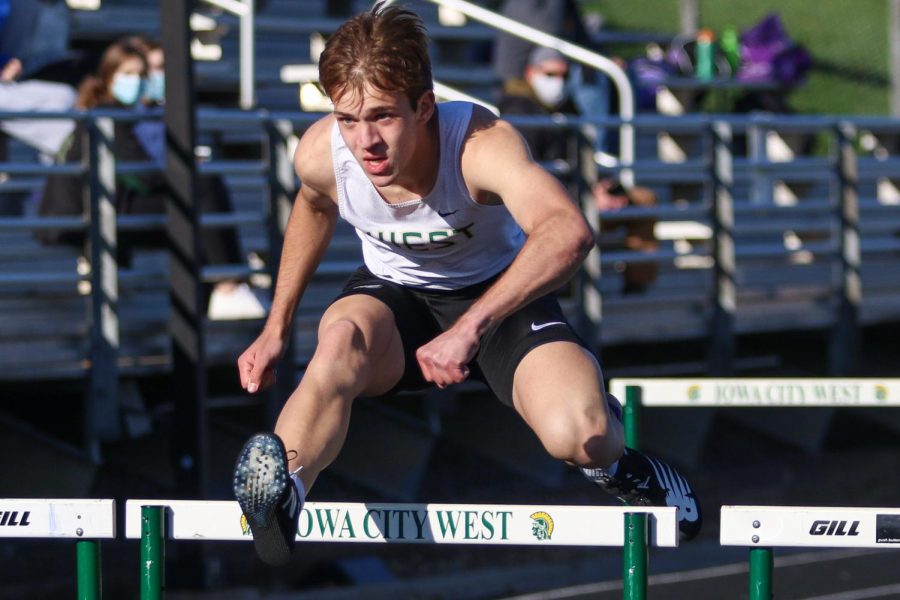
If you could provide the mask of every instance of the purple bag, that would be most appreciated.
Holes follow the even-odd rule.
[[[671,65],[663,60],[640,57],[629,61],[627,72],[634,86],[636,110],[656,110],[656,98],[657,90],[664,81],[677,73]]]
[[[752,82],[761,81],[775,81],[789,86],[801,83],[812,63],[809,53],[801,46],[793,42],[787,34],[779,16],[772,12],[755,25],[741,34],[740,41],[741,65],[737,75],[739,80]]]

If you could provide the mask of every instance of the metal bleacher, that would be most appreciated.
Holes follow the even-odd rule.
[[[653,189],[659,201],[653,208],[627,208],[614,215],[598,215],[589,200],[582,203],[592,225],[635,217],[654,217],[660,248],[651,254],[603,246],[597,271],[583,273],[564,299],[566,308],[597,346],[650,345],[690,340],[726,347],[746,334],[801,330],[834,331],[829,342],[839,349],[853,328],[900,320],[900,158],[900,122],[874,118],[689,115],[680,118],[640,115],[633,121],[638,134],[637,157],[631,168],[636,183]],[[327,1],[268,0],[256,16],[257,95],[260,111],[241,112],[222,108],[234,106],[238,88],[237,19],[198,2],[197,12],[208,20],[197,34],[199,43],[221,47],[221,59],[196,61],[199,142],[210,150],[202,171],[222,173],[230,192],[235,214],[209,217],[235,222],[251,266],[233,265],[229,272],[265,286],[271,270],[270,223],[279,210],[272,198],[272,173],[285,166],[274,163],[273,146],[286,157],[292,135],[299,135],[318,115],[299,112],[297,84],[281,81],[282,65],[311,62],[311,39],[334,30],[344,17],[328,13]],[[75,249],[40,245],[32,233],[39,225],[30,194],[40,190],[44,178],[39,168],[10,169],[36,162],[18,143],[8,142],[7,164],[0,162],[0,201],[14,209],[0,216],[0,352],[7,359],[0,381],[88,380],[95,370],[92,341],[98,327],[92,308],[96,277]],[[121,338],[114,375],[128,377],[169,371],[167,260],[162,252],[147,252],[119,272],[118,326]],[[470,22],[460,28],[439,24],[436,6],[426,2],[410,3],[425,16],[434,45],[436,79],[492,101],[497,83],[482,50],[494,37],[489,28]],[[318,317],[360,259],[356,234],[342,222],[316,278],[303,299],[297,318],[295,366],[301,371],[313,350]],[[110,42],[125,34],[159,35],[159,4],[154,0],[104,0],[97,11],[72,10],[72,43]],[[206,323],[209,365],[229,365],[258,332],[260,321]],[[622,266],[647,261],[658,264],[658,278],[642,293],[623,294]],[[587,188],[583,173],[598,167],[577,156],[559,174],[579,198]],[[575,119],[562,123],[548,119],[539,126],[567,128],[580,145],[583,122]],[[350,13],[366,7],[367,1],[344,2]],[[600,294],[599,308],[584,301],[593,289]],[[451,415],[442,424],[449,433],[458,419]],[[290,197],[296,181],[280,181]],[[709,365],[671,366],[696,372]],[[602,124],[613,129],[621,124],[613,117]],[[428,454],[407,453],[424,463]],[[814,148],[797,142],[814,138]],[[858,277],[863,294],[853,291]],[[223,274],[209,271],[209,281]],[[493,429],[484,438],[499,437]]]

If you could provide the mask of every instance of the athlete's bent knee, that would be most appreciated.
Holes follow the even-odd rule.
[[[624,449],[621,428],[609,427],[605,419],[581,415],[568,418],[559,418],[552,427],[545,428],[540,438],[547,451],[555,458],[583,466],[608,466],[620,457]]]
[[[360,368],[373,352],[368,346],[364,333],[357,323],[349,319],[340,318],[323,327],[319,334],[319,340],[313,360],[319,363],[319,366]]]

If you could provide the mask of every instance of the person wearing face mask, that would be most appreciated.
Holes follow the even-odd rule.
[[[567,93],[566,86],[569,64],[563,55],[551,48],[537,47],[529,55],[528,61],[521,78],[506,80],[498,107],[502,115],[548,115],[556,113],[575,114],[577,110]],[[548,161],[565,158],[567,154],[567,136],[565,132],[557,130],[534,128],[523,128],[519,131],[525,138],[533,157],[540,161]]]
[[[503,96],[498,105],[502,115],[548,115],[556,113],[579,114],[578,106],[567,93],[566,78],[569,72],[569,64],[563,55],[550,48],[538,47],[531,52],[522,79],[509,81],[505,84]],[[604,215],[610,216],[627,206],[649,207],[656,205],[656,195],[651,189],[638,185],[626,189],[607,178],[602,179],[592,187],[592,196],[600,217],[601,247],[653,252],[659,247],[654,233],[655,219],[651,217],[604,219]],[[521,128],[520,132],[525,139],[534,158],[540,161],[564,159],[569,155],[567,133],[560,130],[532,128]],[[622,292],[626,294],[642,293],[656,280],[658,268],[654,262],[622,264]],[[617,240],[624,237],[624,243],[606,244],[607,240]]]
[[[76,107],[85,110],[100,108],[126,108],[141,110],[146,87],[148,63],[144,47],[132,38],[113,43],[102,55],[96,74],[87,77],[80,86]],[[165,212],[168,193],[166,179],[163,170],[164,148],[152,148],[139,136],[134,122],[115,120],[113,152],[118,162],[155,162],[161,166],[159,171],[135,174],[116,174],[116,202],[118,214],[159,214]],[[261,302],[245,284],[230,281],[217,284],[211,291],[208,315],[215,319],[262,318],[266,312]],[[54,175],[47,177],[38,211],[42,215],[76,215],[85,213],[84,197],[85,175]],[[236,231],[230,228],[205,229],[202,237],[203,259],[207,264],[240,264],[244,261]],[[128,266],[135,249],[141,247],[167,247],[166,233],[161,230],[119,231],[118,236],[118,259],[120,266]],[[227,189],[219,178],[198,177],[198,195],[201,211],[214,213],[231,212],[232,208]],[[46,230],[38,233],[38,238],[46,244],[64,244],[82,247],[86,242],[84,232]],[[86,133],[85,123],[79,123],[70,139],[60,160],[70,163],[81,163]]]
[[[165,89],[164,56],[162,47],[159,43],[152,41],[146,41],[146,55],[148,63],[148,72],[145,90],[144,91],[144,98],[147,103],[153,105],[162,105],[165,101]]]

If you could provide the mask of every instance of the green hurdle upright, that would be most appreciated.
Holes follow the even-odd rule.
[[[625,402],[622,408],[623,412],[623,425],[624,429],[625,445],[631,448],[639,449],[640,435],[640,414],[642,402],[642,388],[637,385],[629,385],[625,387]]]
[[[620,507],[600,506],[431,504],[365,503],[330,503],[308,502],[301,511],[297,534],[298,542],[395,543],[623,547],[623,596],[628,600],[645,600],[647,584],[648,546],[677,547],[679,539],[676,509],[672,507]],[[250,531],[237,503],[233,501],[128,500],[126,504],[126,538],[141,539],[141,600],[159,600],[164,595],[164,544],[166,539],[202,541],[252,541]]]
[[[140,600],[160,600],[164,597],[165,579],[165,554],[164,549],[166,528],[165,507],[143,505],[141,509],[141,544],[140,548],[141,570]]]
[[[111,539],[115,537],[115,500],[67,499],[0,499],[0,538],[21,538],[76,539],[77,595],[78,600],[99,600],[102,595],[100,547],[100,539]]]
[[[873,548],[892,550],[900,549],[900,508],[789,507],[783,506],[722,506],[720,516],[720,543],[724,546],[741,546],[750,548],[749,589],[749,600],[771,600],[773,596],[773,547]]]

